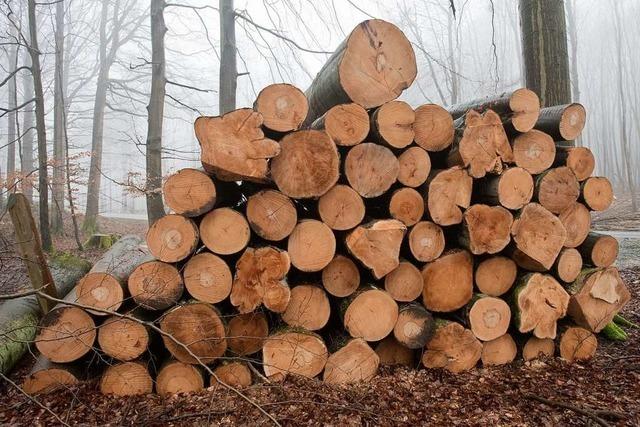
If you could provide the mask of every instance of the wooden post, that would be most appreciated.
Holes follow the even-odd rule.
[[[21,256],[27,269],[33,288],[44,292],[54,298],[58,298],[57,290],[54,285],[53,279],[46,262],[38,232],[31,211],[30,205],[26,197],[20,193],[10,194],[8,201],[8,208],[15,230],[16,237],[19,247]],[[44,314],[48,313],[55,303],[38,295],[38,300]]]

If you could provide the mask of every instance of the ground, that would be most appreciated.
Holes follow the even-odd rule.
[[[291,378],[282,383],[260,383],[241,392],[247,399],[220,387],[213,387],[196,394],[163,398],[154,395],[124,398],[104,397],[97,390],[97,380],[61,392],[39,397],[37,403],[24,396],[17,388],[0,379],[0,424],[23,425],[86,424],[113,425],[241,425],[266,424],[272,423],[252,402],[282,424],[379,425],[576,425],[596,425],[593,420],[579,411],[602,411],[600,420],[611,425],[640,425],[640,330],[630,330],[628,342],[618,343],[599,339],[598,355],[590,362],[570,365],[557,358],[530,363],[519,361],[507,366],[482,368],[455,375],[438,370],[395,368],[386,368],[370,382],[343,387],[326,385],[316,380]],[[621,241],[621,260],[622,274],[634,297],[622,313],[629,319],[640,324],[640,239],[626,238]],[[0,221],[0,293],[18,289],[28,283],[20,262],[12,256],[10,227],[5,218]],[[101,223],[103,232],[143,234],[147,226],[141,222],[109,220]],[[56,239],[56,247],[92,259],[98,258],[100,251],[75,251],[71,232],[67,229],[67,237]],[[9,377],[18,384],[29,370],[34,358],[29,356]],[[623,218],[607,216],[596,222],[595,227],[609,230]],[[629,218],[624,230],[637,230],[638,218]],[[551,399],[550,404],[542,403],[538,398]],[[562,404],[574,405],[574,410],[564,408]]]

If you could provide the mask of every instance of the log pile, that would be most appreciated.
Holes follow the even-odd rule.
[[[160,394],[199,390],[210,381],[239,387],[251,384],[258,372],[273,381],[295,374],[341,384],[373,378],[380,364],[414,364],[418,356],[423,366],[457,372],[478,366],[510,363],[520,354],[524,360],[557,354],[569,361],[590,359],[597,346],[596,334],[605,328],[631,297],[614,266],[618,247],[615,238],[590,232],[590,211],[607,209],[613,199],[608,179],[593,175],[595,161],[588,148],[571,145],[585,124],[585,110],[579,103],[541,109],[537,95],[524,88],[446,108],[428,103],[414,108],[396,98],[415,80],[416,64],[411,44],[396,26],[373,19],[357,26],[323,67],[306,93],[288,84],[270,85],[260,92],[253,109],[242,108],[218,117],[199,117],[194,129],[200,144],[203,170],[183,169],[167,179],[162,192],[171,213],[151,225],[145,241],[153,258],[130,263],[118,259],[115,271],[98,264],[78,285],[78,301],[90,307],[107,308],[155,322],[161,334],[133,321],[105,316],[100,312],[65,306],[43,320],[36,344],[41,353],[57,364],[77,361],[94,347],[113,362],[100,379],[101,391],[120,395],[152,392],[153,383]],[[151,373],[149,357],[163,358]],[[211,366],[215,375],[205,375],[204,365]]]

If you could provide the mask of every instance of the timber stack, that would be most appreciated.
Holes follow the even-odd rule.
[[[221,382],[237,387],[251,384],[258,372],[273,381],[292,375],[319,377],[332,384],[372,379],[381,364],[417,364],[457,372],[475,367],[511,363],[519,355],[526,360],[557,354],[569,361],[590,359],[597,348],[596,334],[609,329],[630,295],[615,266],[618,242],[612,237],[591,232],[591,212],[606,210],[613,200],[612,186],[605,177],[593,176],[595,161],[590,149],[573,145],[585,125],[586,111],[579,103],[541,108],[537,94],[524,88],[446,108],[431,103],[414,108],[398,98],[416,77],[416,61],[410,42],[395,25],[372,19],[357,26],[326,63],[305,93],[290,84],[273,84],[261,90],[252,108],[242,108],[217,117],[198,117],[194,131],[200,143],[202,169],[182,169],[167,179],[162,192],[170,213],[151,225],[145,240],[152,259],[141,256],[99,264],[77,285],[77,300],[89,309],[62,307],[43,319],[35,345],[56,367],[80,360],[94,348],[111,361],[99,384],[104,393],[131,394],[157,392],[163,394],[197,390]],[[159,332],[133,319],[143,319],[159,327]],[[107,314],[109,310],[127,314],[127,318]],[[203,366],[211,366],[214,376],[204,374]]]

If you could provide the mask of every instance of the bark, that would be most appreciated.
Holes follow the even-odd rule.
[[[33,138],[35,126],[34,120],[33,107],[28,107],[24,109],[22,132],[24,133],[21,139],[22,144],[21,163],[21,172],[23,176],[23,181],[21,185],[21,190],[31,204],[33,201],[33,176],[31,176],[34,170],[34,157]],[[23,73],[22,83],[23,85],[23,102],[30,99],[34,98],[33,81],[33,77],[27,73]],[[25,55],[24,60],[30,62],[30,55]]]
[[[237,52],[235,30],[235,21],[234,0],[221,0],[219,13],[220,15],[220,34],[221,52],[219,78],[219,114],[222,115],[232,111],[236,108],[236,92],[238,72],[237,73],[236,56]]]
[[[16,166],[15,162],[16,152],[16,144],[17,134],[16,130],[17,116],[17,95],[16,80],[17,76],[14,74],[7,83],[8,97],[7,109],[13,110],[7,113],[7,155],[6,178],[4,188],[0,186],[0,191],[4,192],[5,187],[7,192],[15,192],[16,176]],[[15,49],[11,49],[9,53],[9,65],[8,74],[13,72],[17,69],[18,53],[18,45]]]
[[[51,231],[55,234],[60,234],[63,230],[63,219],[65,192],[64,186],[65,182],[65,169],[66,147],[64,136],[65,116],[65,105],[63,95],[65,91],[64,82],[65,82],[64,39],[65,24],[64,20],[65,6],[65,2],[58,2],[56,5],[55,20],[56,24],[55,29],[55,66],[54,89],[54,132],[53,137],[54,141],[52,194],[53,198],[53,204],[51,207]]]

